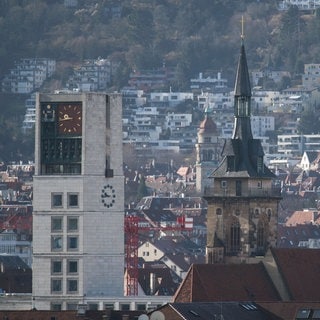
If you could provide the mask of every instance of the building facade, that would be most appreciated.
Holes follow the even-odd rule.
[[[251,126],[251,88],[243,39],[242,42],[235,86],[234,115],[235,123],[232,138],[226,140],[221,153],[222,159],[218,166],[210,176],[212,180],[211,186],[205,190],[204,197],[208,201],[207,224],[207,236],[206,257],[207,263],[236,262],[245,262],[249,257],[263,255],[267,252],[268,248],[276,245],[277,235],[278,204],[280,200],[280,193],[273,183],[275,176],[264,164],[264,153],[260,140],[253,138]]]
[[[124,182],[122,168],[122,131],[121,120],[122,108],[120,95],[110,95],[94,93],[85,94],[37,94],[35,171],[34,180],[33,243],[33,299],[38,309],[74,309],[79,304],[96,297],[123,296],[124,248],[123,228],[124,208]]]

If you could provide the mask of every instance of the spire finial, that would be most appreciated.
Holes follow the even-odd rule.
[[[245,36],[244,35],[244,18],[242,15],[241,22],[241,40],[243,41]]]

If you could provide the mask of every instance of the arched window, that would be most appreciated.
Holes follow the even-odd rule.
[[[265,253],[267,241],[266,236],[266,228],[264,223],[260,220],[258,223],[257,230],[257,253],[263,254]]]
[[[235,253],[240,251],[240,225],[239,221],[235,220],[234,220],[231,225],[230,230],[230,252]]]

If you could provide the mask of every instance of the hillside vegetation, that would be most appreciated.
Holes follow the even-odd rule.
[[[241,25],[241,16],[245,19],[244,29],[249,67],[251,70],[265,68],[287,70],[298,76],[303,70],[304,63],[320,63],[320,12],[306,14],[293,7],[288,12],[278,12],[277,7],[278,1],[274,0],[187,0],[79,0],[78,8],[66,8],[63,4],[63,0],[0,0],[0,77],[3,77],[19,58],[28,57],[44,57],[56,59],[59,64],[71,66],[80,63],[83,59],[108,58],[120,62],[120,67],[113,81],[113,88],[118,89],[127,84],[128,76],[132,70],[151,69],[159,68],[164,64],[177,70],[177,77],[172,85],[173,90],[189,89],[189,79],[196,76],[199,72],[222,72],[225,77],[233,79],[239,52]],[[0,130],[4,124],[12,130],[11,121],[18,119],[22,121],[24,110],[19,109],[19,118],[16,113],[10,120],[8,109],[11,105],[1,99],[0,106],[4,119],[0,124]],[[18,152],[7,153],[3,148],[4,142],[0,134],[0,159],[16,159]],[[53,77],[62,84],[73,68],[69,67],[58,71]],[[16,122],[16,132],[8,135],[7,140],[14,136],[18,137],[19,123]],[[115,8],[119,10],[119,16],[113,16],[110,12]],[[21,143],[19,138],[13,143]]]

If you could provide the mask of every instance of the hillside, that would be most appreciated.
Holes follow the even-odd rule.
[[[81,63],[82,59],[108,58],[121,63],[113,82],[112,87],[116,90],[127,84],[128,76],[132,70],[160,68],[164,63],[169,67],[175,68],[177,72],[176,80],[171,84],[172,90],[183,90],[189,88],[189,79],[200,73],[221,71],[223,75],[233,81],[239,50],[241,27],[241,16],[245,19],[244,29],[249,67],[251,70],[265,68],[287,70],[298,78],[303,69],[304,63],[319,63],[320,49],[320,18],[319,11],[309,14],[300,12],[294,6],[287,12],[277,11],[277,0],[264,1],[250,0],[152,0],[100,0],[94,2],[90,0],[79,0],[77,8],[66,8],[63,0],[2,0],[0,6],[0,79],[13,67],[15,61],[24,57],[45,57],[55,59],[58,65],[67,67],[58,69],[52,80],[55,85],[63,85],[74,65]],[[0,124],[1,131],[13,130],[18,134],[0,135],[0,160],[17,159],[18,150],[24,150],[26,145],[24,136],[17,132],[22,120],[21,113],[23,106],[14,109],[14,102],[1,103],[2,117]],[[17,146],[15,152],[7,152],[8,140],[10,145]],[[32,150],[28,147],[27,153],[32,155]]]

